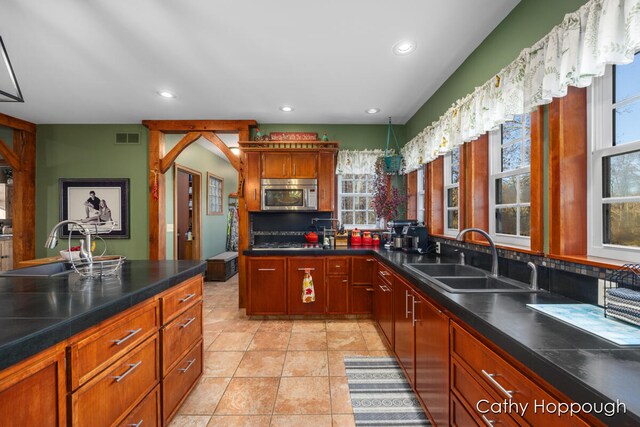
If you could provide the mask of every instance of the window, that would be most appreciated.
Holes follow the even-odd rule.
[[[444,225],[444,233],[448,235],[457,235],[459,230],[459,189],[460,167],[460,148],[455,148],[444,157]]]
[[[631,64],[608,67],[606,74],[595,80],[589,92],[589,135],[590,153],[588,178],[589,182],[589,209],[588,213],[589,227],[589,254],[622,260],[637,261],[640,254],[640,52]]]
[[[207,173],[207,215],[219,215],[223,214],[223,179],[216,176],[210,173]]]
[[[417,214],[416,218],[418,222],[425,222],[425,167],[423,164],[417,171],[417,183],[416,187],[417,191],[417,204],[416,202],[417,210]]]
[[[497,130],[490,133],[489,166],[489,194],[490,208],[489,221],[490,233],[496,242],[523,247],[530,247],[530,163],[531,141],[531,118],[529,114],[515,116],[512,121],[506,122]]]
[[[374,175],[358,175],[347,174],[338,176],[338,217],[341,223],[346,227],[357,227],[361,229],[375,228],[377,219],[374,211],[371,205],[374,181]]]

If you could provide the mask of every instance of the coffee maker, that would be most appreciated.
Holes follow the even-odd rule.
[[[425,252],[427,248],[428,238],[428,233],[426,225],[412,225],[407,227],[407,229],[403,239],[403,243],[402,250],[408,253],[420,253]]]
[[[405,238],[407,235],[409,228],[417,225],[417,221],[411,220],[394,220],[388,222],[388,230],[389,240],[387,244],[390,249],[399,250],[403,249]]]

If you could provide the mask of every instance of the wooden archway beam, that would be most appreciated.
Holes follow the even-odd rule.
[[[223,152],[230,162],[233,167],[238,171],[240,171],[240,164],[239,157],[233,153],[227,145],[213,132],[203,132],[201,135],[212,143]]]
[[[188,132],[170,151],[170,152],[160,159],[160,173],[164,174],[169,169],[181,152],[191,144],[202,136],[202,133],[198,132]]]
[[[20,160],[17,154],[8,146],[6,144],[1,138],[0,141],[0,155],[6,159],[10,167],[15,170],[20,170]]]

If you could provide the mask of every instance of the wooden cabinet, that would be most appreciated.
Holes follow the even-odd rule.
[[[355,256],[351,258],[351,285],[366,285],[371,286],[374,282],[376,271],[377,262],[373,256]]]
[[[262,154],[262,161],[261,178],[317,178],[317,154],[314,152],[266,152]]]
[[[326,257],[327,279],[327,302],[326,313],[331,314],[347,314],[349,311],[349,262],[349,257]]]
[[[243,183],[244,195],[244,199],[247,211],[261,211],[261,192],[260,188],[261,184],[260,179],[260,152],[247,152],[244,157],[243,172],[244,179]]]
[[[22,426],[62,427],[67,425],[65,393],[65,360],[63,346],[56,346],[12,367],[0,372],[0,414],[3,418],[0,423],[11,423],[9,425]]]
[[[196,344],[169,372],[162,381],[162,416],[165,426],[169,425],[169,421],[175,415],[181,404],[187,397],[190,391],[195,385],[203,370],[203,341],[201,338]]]
[[[449,422],[449,318],[443,311],[416,292],[414,292],[415,302],[414,307],[415,319],[415,390],[426,406],[428,412],[433,423],[439,426],[446,426]]]
[[[161,334],[163,345],[162,350],[163,364],[163,375],[167,375],[169,371],[184,355],[203,335],[202,302],[199,302],[187,310],[173,321],[162,329]]]
[[[143,401],[134,408],[131,412],[119,425],[119,427],[146,426],[155,427],[161,427],[162,423],[160,418],[161,410],[160,412],[161,404],[160,387],[158,384],[154,389]]]
[[[320,152],[318,156],[318,211],[333,211],[335,208],[335,152]]]
[[[166,324],[181,313],[202,299],[203,289],[203,277],[199,275],[185,281],[166,293],[160,296],[160,303],[162,324]]]
[[[373,314],[373,297],[375,290],[373,284],[368,286],[350,286],[350,294],[349,298],[350,306],[350,314]]]
[[[406,374],[411,384],[415,384],[415,343],[414,320],[414,305],[415,297],[413,289],[410,284],[401,278],[396,276],[395,278],[393,291],[394,339],[394,349],[398,359]]]
[[[374,300],[373,307],[374,317],[388,342],[389,346],[393,348],[394,339],[393,316],[393,274],[379,262],[378,266],[374,289]]]
[[[252,315],[282,315],[287,314],[286,281],[286,259],[283,257],[249,257],[247,260],[247,271],[248,295],[247,314]]]
[[[288,314],[324,314],[326,309],[325,259],[321,257],[289,257],[288,261],[287,278]],[[302,284],[306,268],[310,271],[313,281],[315,293],[315,301],[310,303],[303,303],[302,298]]]

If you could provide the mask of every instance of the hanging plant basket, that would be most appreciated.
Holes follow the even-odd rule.
[[[403,157],[400,155],[393,155],[389,156],[385,156],[384,159],[385,173],[390,174],[396,174],[400,172],[402,165]]]

